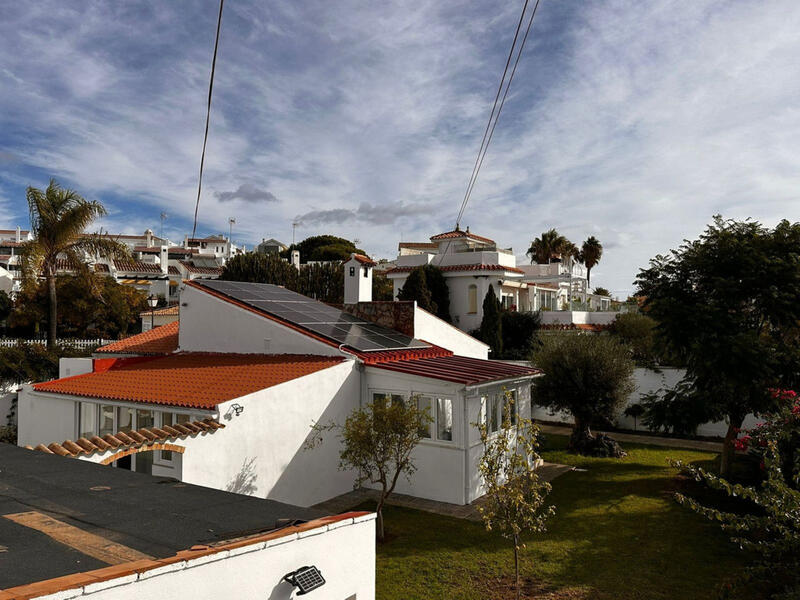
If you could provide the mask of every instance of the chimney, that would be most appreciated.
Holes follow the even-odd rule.
[[[184,243],[183,247],[186,248],[188,248],[189,247],[188,242],[188,235],[185,235],[184,238]]]
[[[293,250],[291,253],[291,263],[299,272],[300,266],[300,252],[297,250]]]
[[[146,245],[148,248],[153,247],[153,231],[148,228],[149,229],[145,230]]]
[[[360,302],[372,302],[372,268],[375,264],[371,262],[361,262],[367,258],[360,256],[361,260],[357,259],[354,252],[350,259],[344,265],[344,282],[345,286],[344,293],[344,304],[356,304]]]
[[[16,228],[16,232],[15,241],[18,243],[22,242],[21,241],[21,229],[19,225]]]
[[[162,274],[167,275],[168,273],[168,247],[163,244],[160,248],[160,262],[161,270]]]

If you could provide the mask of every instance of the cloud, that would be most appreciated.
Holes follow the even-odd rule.
[[[217,199],[222,202],[226,202],[234,200],[240,200],[246,202],[277,202],[278,198],[269,191],[259,188],[253,184],[242,184],[234,191],[218,191],[214,194]]]
[[[800,4],[790,0],[757,3],[694,0],[675,11],[672,0],[588,0],[542,3],[462,225],[516,250],[521,261],[531,239],[553,226],[576,242],[594,234],[607,249],[591,280],[624,296],[647,259],[699,234],[714,213],[773,223],[783,216],[797,221],[800,141],[800,78],[795,61],[800,52]],[[297,237],[327,232],[358,239],[371,254],[393,256],[398,240],[421,239],[453,227],[517,20],[519,5],[461,0],[373,3],[344,0],[334,3],[240,1],[226,4],[217,67],[203,189],[200,205],[198,231],[227,231],[229,216],[237,219],[234,236],[250,244],[264,237],[291,240],[294,217],[301,219]],[[112,207],[115,223],[159,228],[158,213],[168,211],[170,231],[191,232],[216,14],[202,6],[139,2],[97,3],[85,11],[55,0],[10,4],[0,21],[0,88],[0,148],[17,158],[0,169],[0,191],[11,218],[24,219],[24,186],[46,184],[50,176]],[[269,181],[269,190],[240,182]]]
[[[389,225],[396,224],[399,220],[423,216],[429,211],[429,207],[420,203],[406,203],[399,202],[380,205],[363,203],[355,209],[342,209],[316,210],[295,217],[295,222],[306,225],[319,225],[340,224],[351,221],[376,225]]]

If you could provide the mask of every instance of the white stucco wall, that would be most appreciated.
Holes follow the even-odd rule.
[[[455,355],[484,359],[488,359],[489,346],[470,336],[463,331],[415,305],[414,320],[414,337],[451,350]]]
[[[247,353],[341,355],[336,347],[326,344],[278,323],[192,287],[186,286],[181,295],[181,326],[179,332],[179,346],[181,351],[197,351]]]
[[[364,265],[352,258],[344,263],[344,304],[355,304],[359,302],[368,302],[372,301],[372,267]],[[351,269],[353,270],[353,275],[350,275]]]
[[[296,597],[292,585],[282,581],[284,575],[306,565],[317,566],[327,583],[308,597],[338,600],[373,600],[375,596],[375,514],[337,522],[304,532],[221,552],[192,560],[175,562],[156,569],[46,596],[38,596],[42,600],[67,600],[73,598],[89,598],[93,600],[139,600],[143,598],[167,598],[177,600],[218,600],[224,598],[257,598],[267,600],[286,600]]]
[[[396,492],[413,496],[461,505],[470,502],[482,494],[482,483],[478,472],[477,465],[483,450],[478,430],[474,425],[482,417],[481,397],[501,393],[503,388],[518,390],[520,414],[527,418],[530,414],[530,379],[491,384],[474,388],[443,381],[406,375],[368,366],[366,370],[364,397],[366,402],[371,400],[373,391],[401,393],[408,398],[418,395],[431,396],[446,396],[453,400],[453,441],[422,440],[414,452],[414,461],[417,469],[410,481],[403,479],[398,481]]]
[[[311,435],[313,423],[342,422],[359,403],[360,379],[356,364],[352,360],[341,364],[219,405],[220,421],[227,427],[212,434],[183,440],[186,450],[182,457],[182,479],[187,482],[223,490],[268,498],[307,507],[353,489],[353,474],[338,470],[339,441],[335,433],[326,435],[322,445],[312,450],[305,450],[304,445]],[[235,403],[245,408],[237,417],[230,408]]]
[[[482,305],[491,284],[499,301],[501,294],[501,287],[498,282],[502,278],[496,275],[490,276],[475,276],[463,273],[450,274],[445,273],[450,293],[450,312],[455,326],[466,332],[479,328],[482,318]],[[477,286],[477,313],[469,314],[469,298],[468,294],[469,286],[473,284]]]
[[[76,423],[77,416],[74,402],[50,397],[34,392],[30,385],[24,385],[19,395],[18,408],[18,446],[24,446],[29,445],[34,446],[43,443],[61,442],[75,437]]]
[[[93,368],[93,358],[61,358],[59,361],[59,378],[69,377],[92,372]]]
[[[596,311],[568,311],[554,310],[552,311],[541,311],[542,324],[591,324],[604,325],[612,323],[620,313],[607,311],[602,312]]]
[[[685,376],[685,369],[662,367],[657,370],[637,367],[634,371],[634,380],[636,388],[627,401],[626,406],[639,403],[643,395],[672,388]],[[540,407],[533,407],[533,417],[540,420],[570,424],[574,421],[569,413],[563,413],[551,414],[548,410]],[[721,421],[701,425],[696,432],[698,436],[725,436],[727,429],[727,422]],[[632,417],[624,416],[624,409],[617,415],[616,422],[618,427],[633,430],[635,426],[639,430],[648,431],[639,418],[635,421]],[[763,420],[749,414],[744,421],[743,428],[751,428]]]

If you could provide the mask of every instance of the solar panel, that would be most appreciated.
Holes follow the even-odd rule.
[[[425,343],[388,328],[380,326],[318,301],[275,285],[244,282],[234,282],[218,280],[205,280],[195,282],[200,285],[278,318],[336,342],[361,351],[379,351],[430,347]]]

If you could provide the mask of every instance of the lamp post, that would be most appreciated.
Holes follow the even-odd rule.
[[[147,301],[151,309],[151,330],[154,329],[154,310],[158,303],[158,298],[155,294],[151,294],[148,298]]]

